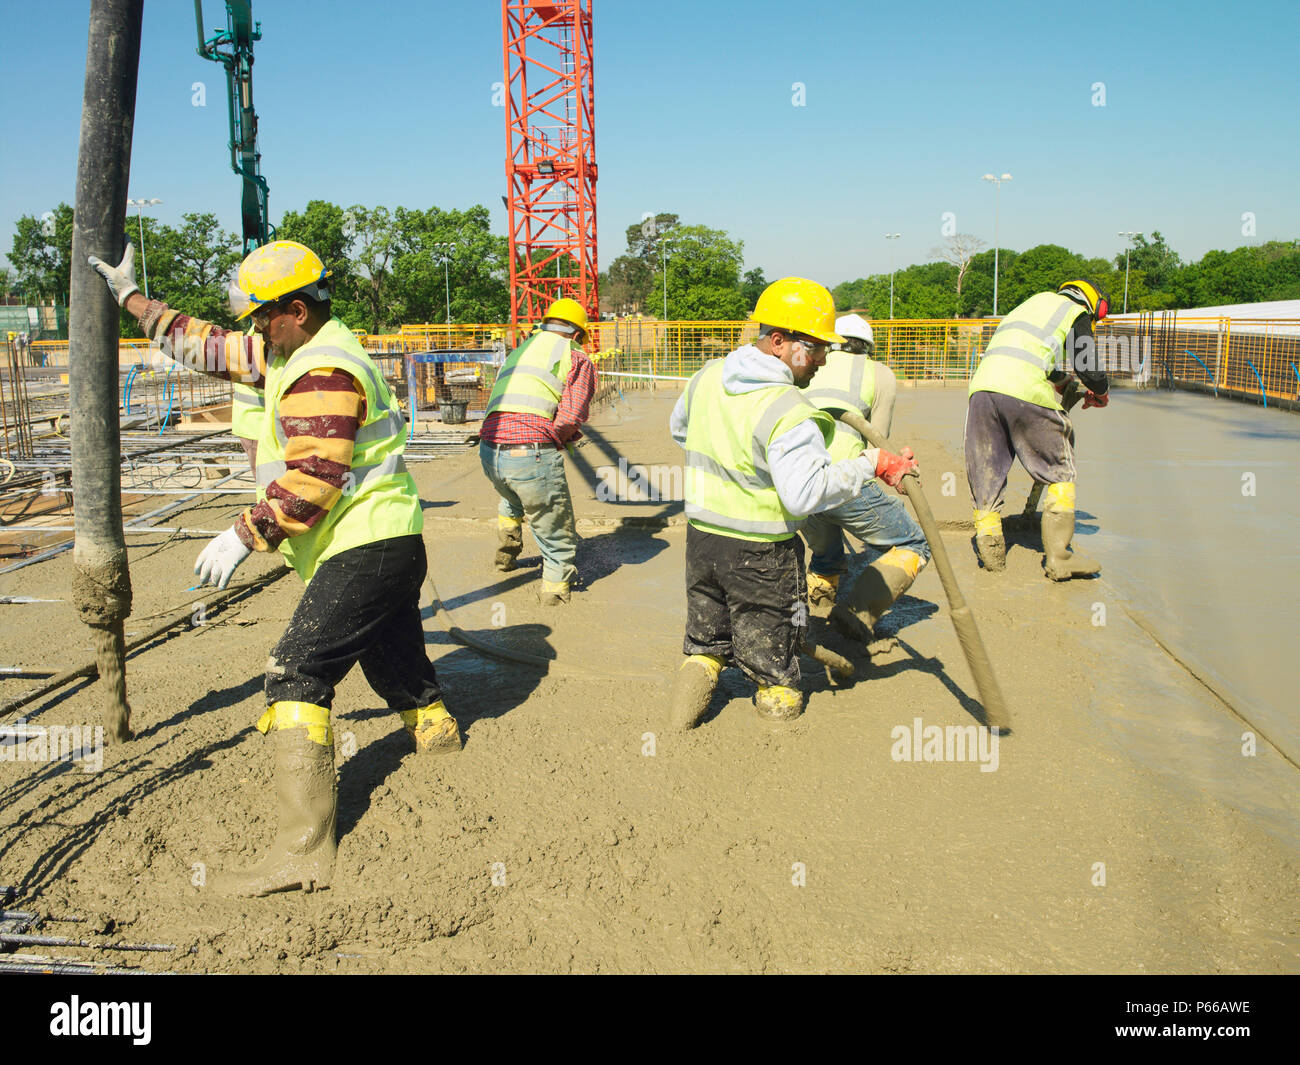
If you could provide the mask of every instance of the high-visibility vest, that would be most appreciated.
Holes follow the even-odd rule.
[[[981,391],[1001,393],[1051,409],[1062,410],[1059,398],[1047,375],[1057,369],[1068,369],[1063,357],[1064,342],[1075,320],[1088,311],[1065,296],[1049,291],[1031,297],[1013,309],[1002,321],[993,335],[972,378],[968,395]]]
[[[723,359],[717,359],[693,375],[685,390],[686,425],[685,513],[691,524],[706,531],[746,540],[771,541],[789,539],[802,521],[786,509],[774,486],[766,456],[770,441],[805,421],[815,420],[828,446],[835,430],[832,417],[809,402],[797,387],[777,384],[741,394],[728,394],[723,383]]]
[[[485,411],[485,416],[497,412],[527,413],[554,420],[567,378],[572,366],[571,341],[559,333],[542,330],[535,333],[508,355],[498,374]]]
[[[237,437],[255,441],[259,439],[261,434],[261,420],[265,414],[265,393],[263,389],[232,380],[231,433]],[[244,335],[251,338],[258,337],[255,327],[251,324]],[[260,346],[262,342],[259,337],[253,342]]]
[[[266,411],[265,391],[249,385],[232,382],[231,433],[245,439],[256,440],[260,438],[262,421]]]
[[[840,350],[828,351],[824,365],[817,370],[808,388],[803,391],[803,396],[819,409],[832,412],[838,410],[852,411],[869,419],[874,396],[874,363],[867,356]],[[857,457],[867,446],[859,432],[836,420],[834,428],[834,436],[828,448],[834,461],[838,462]]]
[[[256,468],[259,500],[264,499],[267,485],[286,472],[285,451],[287,442],[278,413],[283,396],[294,383],[312,369],[339,368],[353,376],[365,391],[366,416],[357,433],[351,466],[342,495],[319,521],[308,530],[281,540],[280,549],[304,580],[309,580],[321,563],[343,551],[372,542],[422,532],[423,515],[414,481],[405,466],[406,424],[399,405],[378,368],[344,324],[336,317],[286,360],[277,358],[267,371],[266,384],[267,415],[262,420]]]

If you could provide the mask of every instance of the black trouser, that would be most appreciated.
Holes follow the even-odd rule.
[[[267,706],[280,701],[302,701],[330,709],[336,686],[358,661],[371,687],[395,711],[415,709],[437,702],[442,696],[426,650],[419,604],[420,589],[428,569],[423,537],[413,534],[374,542],[342,552],[322,563],[311,578],[287,628],[271,654],[264,686]]]
[[[797,687],[800,678],[798,651],[807,629],[806,591],[803,542],[796,536],[776,542],[747,540],[710,533],[688,524],[686,553],[687,627],[684,648],[686,654],[709,654],[729,659],[758,684]]]

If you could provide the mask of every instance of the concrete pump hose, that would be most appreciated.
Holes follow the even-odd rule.
[[[961,647],[976,684],[988,727],[1010,732],[1010,716],[973,614],[961,593],[947,551],[931,509],[916,477],[909,475],[903,478],[900,487],[911,501],[918,521],[930,547],[932,556],[950,606],[950,615]],[[887,438],[857,412],[836,412],[838,418],[861,434],[873,446],[897,454],[897,450]]]

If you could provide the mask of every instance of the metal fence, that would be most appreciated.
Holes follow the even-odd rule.
[[[1145,386],[1186,387],[1289,405],[1300,403],[1300,320],[1181,318],[1172,310],[1105,321],[1096,330],[1098,361],[1112,376]],[[601,373],[621,388],[653,387],[689,377],[704,364],[758,338],[756,323],[737,321],[672,321],[627,318],[593,324],[589,352],[598,357]],[[995,319],[959,320],[882,320],[873,322],[877,358],[891,367],[902,381],[961,382],[968,380],[999,322]],[[403,325],[397,333],[357,336],[406,398],[406,355],[412,352],[467,349],[496,351],[494,361],[443,364],[447,379],[477,377],[462,397],[481,410],[495,379],[496,366],[520,337],[505,323]],[[167,369],[171,365],[144,339],[123,339],[119,347],[119,362],[124,374],[135,366]],[[64,340],[32,342],[28,360],[33,367],[67,371],[68,342]],[[438,402],[431,381],[417,376],[416,385],[420,406]],[[185,389],[196,403],[212,399],[208,390]]]

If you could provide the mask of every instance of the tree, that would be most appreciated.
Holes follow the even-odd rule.
[[[649,219],[627,226],[626,237],[629,254],[649,264],[656,262],[660,257],[660,240],[671,230],[675,229],[679,224],[679,215],[670,213],[660,213]]]
[[[746,307],[753,308],[762,292],[769,285],[761,268],[754,268],[745,273],[741,288]]]
[[[956,267],[956,297],[960,300],[964,279],[973,257],[987,246],[986,242],[980,238],[969,234],[955,234],[948,237],[945,244],[931,249],[931,256]]]
[[[1152,289],[1168,289],[1172,284],[1177,273],[1183,266],[1181,259],[1166,243],[1160,231],[1153,231],[1149,240],[1143,235],[1135,236],[1128,254],[1128,266],[1130,270],[1139,270],[1143,272],[1148,287]],[[1125,268],[1125,252],[1120,252],[1113,261],[1117,272]]]
[[[401,318],[400,308],[390,306],[389,283],[393,260],[398,252],[398,238],[392,214],[386,207],[367,208],[359,204],[347,209],[346,230],[357,269],[357,298],[365,320],[361,326],[371,333],[379,333],[382,326]]]
[[[190,212],[182,214],[182,224],[179,229],[164,225],[154,225],[146,235],[151,297],[165,301],[187,314],[228,327],[235,324],[230,312],[227,285],[242,258],[240,239],[235,234],[221,229],[215,214]],[[136,335],[139,329],[133,329],[130,335]],[[143,286],[143,272],[139,277]]]
[[[466,210],[444,210],[433,206],[424,211],[397,208],[394,214],[397,253],[392,265],[392,325],[398,321],[443,322],[447,316],[447,294],[449,290],[453,322],[500,322],[509,317],[507,238],[491,234],[488,208],[477,204]],[[455,244],[455,249],[437,248],[436,244]],[[449,256],[444,268],[444,254]]]
[[[626,254],[615,259],[600,279],[600,288],[603,303],[614,313],[620,315],[640,312],[645,308],[653,280],[653,272],[649,264],[640,258]]]
[[[28,299],[34,301],[41,299],[66,303],[70,290],[72,234],[74,211],[67,203],[61,203],[41,217],[23,216],[18,219],[9,258],[16,271],[15,288]]]
[[[730,239],[724,231],[695,225],[681,226],[674,230],[667,246],[667,265],[668,318],[678,320],[735,320],[745,317],[750,310],[740,287],[740,270],[743,260],[743,242]],[[661,290],[664,278],[661,265],[654,277],[653,290]]]

